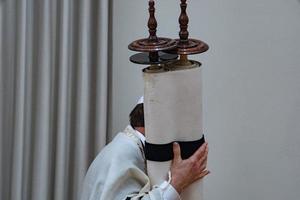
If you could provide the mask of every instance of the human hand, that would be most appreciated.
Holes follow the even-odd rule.
[[[178,193],[181,193],[186,187],[190,185],[194,182],[204,177],[210,173],[206,168],[207,164],[208,148],[208,144],[204,143],[191,157],[185,160],[182,160],[180,147],[178,143],[174,143],[173,146],[173,150],[174,156],[171,167],[171,172],[172,176],[171,185],[176,189]]]

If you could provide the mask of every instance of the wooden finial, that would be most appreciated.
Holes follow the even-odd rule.
[[[180,0],[180,2],[181,12],[178,20],[180,25],[179,38],[180,39],[176,39],[177,47],[178,48],[170,50],[167,52],[177,54],[181,56],[181,61],[185,61],[184,62],[188,60],[186,55],[197,54],[202,53],[208,50],[208,48],[209,48],[207,44],[200,40],[189,38],[188,26],[189,20],[186,9],[187,9],[187,0]]]
[[[156,33],[157,31],[157,22],[155,16],[155,4],[154,0],[149,0],[148,5],[149,5],[148,9],[149,13],[148,25],[149,37],[140,39],[134,41],[127,46],[130,50],[142,52],[134,55],[130,57],[130,61],[139,64],[148,64],[155,65],[165,63],[171,60],[176,60],[178,56],[162,52],[163,51],[174,49],[177,47],[177,42],[173,39],[162,37],[157,37]]]
[[[179,17],[180,31],[179,33],[180,41],[181,44],[188,43],[188,38],[189,34],[188,29],[188,24],[189,20],[188,16],[186,12],[187,5],[186,0],[181,0],[181,4],[180,5],[181,9],[181,13]]]
[[[149,3],[149,18],[148,22],[149,34],[150,34],[149,36],[149,40],[152,41],[157,41],[158,37],[157,39],[156,33],[157,29],[156,30],[157,26],[157,22],[155,16],[155,6],[154,8],[155,3],[154,0],[150,0]]]

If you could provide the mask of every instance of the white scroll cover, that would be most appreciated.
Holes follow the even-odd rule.
[[[144,72],[144,85],[145,89],[144,98],[145,127],[146,139],[148,143],[159,144],[164,144],[176,141],[193,141],[198,140],[203,136],[202,109],[202,83],[201,74],[202,68],[197,65],[197,67],[188,69],[154,73],[150,73]],[[172,161],[160,162],[151,161],[147,160],[147,169],[152,185],[157,185],[168,179],[167,176]],[[203,179],[194,183],[182,192],[181,197],[184,200],[203,200]]]

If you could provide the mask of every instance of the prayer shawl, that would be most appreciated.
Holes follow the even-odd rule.
[[[84,181],[81,200],[156,200],[163,200],[162,192],[159,187],[154,187],[151,191],[150,181],[146,173],[146,167],[142,144],[132,127],[128,126],[123,132],[118,133],[111,143],[108,144],[98,155],[89,168]]]

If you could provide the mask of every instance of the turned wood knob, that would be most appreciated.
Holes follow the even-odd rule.
[[[149,10],[149,17],[147,25],[148,27],[149,34],[148,38],[139,39],[129,44],[128,48],[131,50],[141,52],[145,52],[143,53],[136,54],[130,57],[130,61],[135,63],[142,64],[158,64],[167,62],[170,60],[176,60],[177,56],[178,55],[172,55],[165,53],[159,52],[169,50],[176,48],[177,44],[175,40],[168,38],[161,37],[157,37],[156,33],[157,31],[157,22],[155,16],[155,4],[154,0],[149,0],[148,6],[149,5],[148,12]]]
[[[156,31],[157,25],[157,23],[154,12],[155,14],[154,0],[150,0],[149,3],[149,17],[148,21],[149,35],[149,40],[152,41],[157,41]]]
[[[186,11],[187,5],[186,0],[181,0],[181,4],[180,5],[181,9],[181,13],[179,17],[180,30],[179,35],[181,44],[182,43],[187,43],[188,41],[189,32],[188,31],[188,25],[189,19]]]
[[[187,14],[187,0],[179,0],[181,1],[180,5],[181,11],[178,21],[179,21],[180,28],[179,35],[179,39],[176,39],[177,47],[176,49],[169,50],[166,52],[181,55],[185,55],[198,54],[202,53],[208,50],[208,45],[204,42],[200,40],[196,39],[189,38],[189,34],[188,29],[189,18]]]

